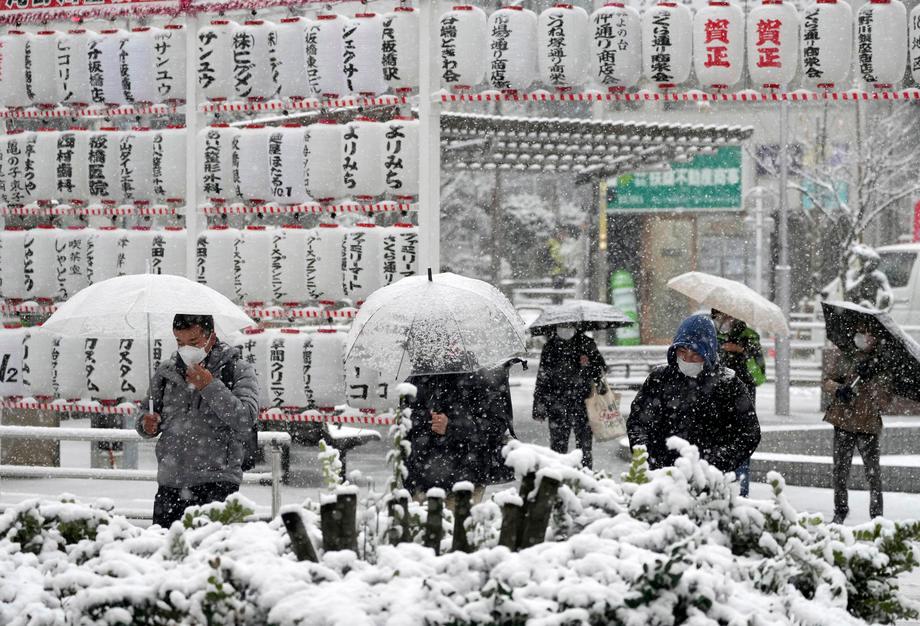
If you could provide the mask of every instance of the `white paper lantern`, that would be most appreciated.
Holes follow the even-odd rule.
[[[160,201],[173,204],[181,204],[185,199],[186,171],[186,131],[184,126],[170,126],[165,129],[155,131],[153,142],[153,186],[155,195]]]
[[[186,276],[186,232],[184,228],[177,226],[167,226],[163,230],[155,231],[151,244],[151,274],[166,274],[180,276]]]
[[[909,18],[909,66],[914,82],[920,83],[920,6],[916,6],[911,12]]]
[[[279,333],[272,338],[269,353],[269,366],[268,381],[269,405],[274,408],[303,409],[309,408],[313,402],[306,378],[309,372],[312,359],[312,348],[309,336],[295,328],[282,328]]]
[[[908,48],[907,41],[907,14],[905,6],[900,0],[872,0],[858,9],[856,20],[857,54],[857,63],[862,80],[878,89],[891,89],[895,84],[900,82],[904,74]]]
[[[53,370],[53,365],[55,350],[55,344],[58,339],[57,335],[43,329],[39,325],[31,327],[23,340],[23,362],[22,367],[23,395],[42,400],[53,398],[55,394]]]
[[[52,30],[41,30],[28,39],[27,50],[26,86],[30,100],[33,104],[41,106],[53,106],[59,101],[60,96],[57,90],[57,82],[49,79],[49,70],[56,67],[57,61],[57,33]]]
[[[233,140],[237,135],[238,131],[227,124],[220,124],[211,126],[199,132],[198,143],[198,162],[201,197],[212,202],[224,202],[237,198],[234,192],[235,186],[233,180]]]
[[[692,18],[690,10],[685,5],[663,2],[646,10],[642,17],[642,34],[643,68],[645,77],[662,89],[671,88],[686,81],[690,75],[692,55]]]
[[[3,171],[4,193],[5,201],[8,205],[15,206],[23,205],[27,201],[29,194],[26,176],[27,169],[26,156],[28,144],[32,139],[32,134],[19,131],[12,131],[4,139],[2,145]]]
[[[235,260],[237,244],[241,237],[240,231],[221,225],[210,226],[206,232],[199,236],[196,247],[196,276],[197,282],[205,284],[231,299],[236,297],[236,268],[239,264]]]
[[[383,245],[384,229],[377,227],[372,223],[362,223],[346,230],[343,251],[343,281],[344,295],[357,304],[363,303],[371,294],[382,286],[384,281],[383,270]]]
[[[295,123],[272,129],[268,139],[267,164],[271,193],[270,198],[274,201],[285,205],[305,203],[310,200],[305,184],[306,180],[306,133],[304,128]]]
[[[398,223],[391,227],[384,229],[382,252],[383,270],[383,285],[389,285],[400,279],[418,274],[418,262],[419,240],[417,227],[407,223]]]
[[[124,73],[122,79],[124,92],[129,95],[132,102],[139,103],[153,103],[162,101],[158,93],[155,77],[157,69],[155,48],[158,34],[162,31],[158,28],[145,26],[132,28],[123,49],[122,69]]]
[[[117,400],[121,395],[121,390],[118,372],[119,360],[119,339],[111,337],[90,337],[84,339],[85,394],[80,394],[97,400],[110,401]]]
[[[23,228],[7,226],[5,230],[0,231],[0,294],[7,299],[19,300],[25,298],[27,294],[23,274],[25,259],[24,241],[27,233]]]
[[[142,203],[148,203],[155,199],[153,170],[154,158],[154,143],[155,133],[146,128],[138,127],[122,135],[119,145],[119,178],[120,194],[127,202]]]
[[[85,249],[86,279],[89,285],[98,283],[121,274],[121,251],[125,237],[125,231],[112,227],[103,227],[98,229],[87,229]]]
[[[34,141],[31,145],[31,158],[35,164],[33,171],[34,175],[33,182],[34,188],[30,195],[32,199],[41,203],[49,203],[53,200],[58,198],[57,183],[57,145],[60,137],[60,133],[47,129],[40,129],[35,135]]]
[[[19,322],[6,322],[0,332],[0,397],[21,397],[25,390],[22,377],[24,340],[27,334],[27,329],[23,328]]]
[[[120,244],[120,252],[122,260],[119,274],[128,275],[147,274],[150,266],[152,245],[154,233],[149,227],[137,226],[125,232]]]
[[[23,245],[24,251],[24,261],[22,266],[23,278],[25,285],[25,299],[51,299],[56,295],[57,289],[56,259],[57,255],[56,242],[60,229],[46,225],[41,225],[35,228],[27,230]]]
[[[103,34],[89,31],[85,33],[87,38],[87,59],[89,79],[89,88],[90,100],[89,104],[100,105],[106,105],[105,78],[106,68],[103,55],[104,48],[103,43]],[[110,55],[108,61],[109,65],[116,62]]]
[[[312,22],[302,17],[289,17],[280,20],[276,26],[277,36],[277,52],[276,56],[279,88],[278,96],[282,98],[295,99],[303,99],[315,95],[308,80],[308,66],[306,50],[308,38]]]
[[[750,10],[747,21],[747,59],[750,76],[755,87],[765,89],[782,89],[795,77],[798,55],[799,16],[794,6],[790,3],[779,0],[763,0],[762,4]]]
[[[343,282],[343,269],[345,229],[336,224],[320,224],[315,232],[316,236],[310,240],[306,253],[306,281],[311,297],[324,303],[333,303],[344,299]]]
[[[56,397],[67,400],[73,400],[86,396],[86,369],[84,352],[85,348],[85,338],[80,336],[62,336],[57,339],[53,349],[51,362],[53,383]]]
[[[488,26],[489,36],[488,49],[491,53],[487,79],[493,88],[508,91],[520,91],[528,88],[538,77],[537,62],[537,26],[538,18],[534,12],[518,6],[510,6],[498,10],[489,15]]]
[[[343,159],[328,158],[331,155],[342,154],[344,127],[332,121],[320,120],[320,122],[308,126],[307,151],[307,189],[310,195],[319,202],[330,202],[345,195],[343,164]]]
[[[312,338],[312,362],[310,370],[310,382],[313,393],[313,401],[318,409],[328,409],[345,403],[344,341],[344,335],[334,329],[320,328]]]
[[[636,85],[641,77],[642,67],[642,33],[641,19],[637,10],[618,2],[613,2],[601,7],[591,15],[592,46],[591,51],[591,77],[598,85],[612,91],[622,91]]]
[[[273,231],[271,259],[271,276],[272,298],[276,304],[302,304],[311,298],[307,285],[306,251],[311,240],[315,235],[315,231],[302,228],[298,225],[285,225],[279,230]]]
[[[245,22],[241,30],[234,35],[232,52],[234,65],[233,73],[234,93],[237,98],[247,100],[269,100],[277,96],[278,88],[277,34],[273,23],[262,20],[250,20]]]
[[[58,233],[55,273],[57,278],[57,288],[56,299],[65,300],[71,297],[88,285],[86,270],[86,253],[89,230],[81,226],[71,226]]]
[[[693,19],[693,54],[696,77],[702,86],[718,90],[726,89],[741,81],[744,59],[744,14],[740,7],[723,0],[710,0],[708,5],[698,10]]]
[[[84,129],[78,128],[73,128],[58,134],[57,153],[55,161],[56,187],[56,197],[62,201],[78,206],[87,204],[89,197],[89,170],[87,166],[89,154],[90,133]]]
[[[240,29],[239,25],[228,20],[211,20],[211,24],[198,30],[197,82],[202,96],[205,100],[220,101],[232,98],[234,94],[234,69],[233,52],[234,38]]]
[[[124,133],[114,128],[109,127],[90,132],[88,147],[88,156],[85,167],[87,167],[89,192],[90,198],[105,203],[114,204],[122,199],[120,180],[120,142]]]
[[[326,98],[338,98],[348,94],[348,86],[343,64],[345,52],[344,32],[349,20],[343,16],[335,14],[319,14],[310,29],[306,47],[308,80],[314,93]]]
[[[38,162],[35,150],[35,144],[37,137],[37,132],[27,132],[20,135],[19,144],[23,152],[22,167],[19,179],[23,193],[22,202],[25,204],[36,202],[39,198],[36,194],[37,188],[37,179],[40,169],[45,166]]]
[[[275,129],[265,127],[260,124],[239,128],[239,133],[235,140],[237,149],[235,159],[238,163],[239,190],[243,199],[256,204],[266,203],[272,194],[271,182],[269,176],[269,170],[267,166],[270,137]]]
[[[2,106],[14,108],[31,106],[27,91],[26,67],[27,61],[27,48],[31,35],[19,30],[10,30],[4,35],[0,35],[0,66],[2,70],[0,74],[0,102]]]
[[[273,234],[276,229],[263,226],[249,225],[242,233],[242,238],[238,246],[237,262],[239,266],[239,276],[237,294],[238,300],[252,306],[264,306],[272,301],[272,287],[271,283],[272,271],[272,258]]]
[[[156,29],[154,37],[154,58],[155,70],[153,79],[155,84],[156,94],[156,102],[168,102],[173,103],[184,102],[186,95],[186,55],[187,51],[185,27],[180,24],[168,24],[162,29]]]
[[[123,73],[127,72],[124,62],[124,49],[127,45],[130,35],[127,31],[120,29],[109,29],[100,31],[98,43],[98,53],[102,68],[102,96],[106,105],[121,105],[131,102],[130,84],[126,82]],[[91,58],[94,53],[91,46]]]
[[[344,28],[343,70],[346,77],[348,89],[351,93],[372,97],[387,91],[387,84],[384,79],[382,46],[383,30],[383,16],[375,13],[358,13]]]
[[[849,72],[852,58],[853,23],[852,11],[847,1],[824,0],[805,8],[802,15],[801,32],[801,54],[803,73],[803,81],[809,86],[827,89],[833,89],[844,82]]]
[[[489,52],[488,19],[484,11],[477,7],[469,5],[458,5],[443,14],[440,21],[441,87],[457,91],[468,90],[483,82],[488,65]]]
[[[119,338],[117,342],[117,368],[115,372],[118,385],[118,398],[124,401],[139,401],[147,398],[147,390],[150,384],[147,342],[145,338]]]
[[[261,328],[248,328],[243,330],[238,346],[241,352],[241,359],[255,368],[256,376],[260,383],[259,388],[259,406],[265,408],[269,406],[268,382],[269,378],[269,352],[271,341],[279,334],[275,331],[267,331]]]
[[[399,199],[411,199],[417,196],[419,192],[419,123],[414,118],[400,117],[385,123],[385,153],[384,167],[385,183],[388,191]]]
[[[588,70],[589,32],[589,16],[582,8],[566,4],[558,4],[540,13],[538,20],[538,64],[541,81],[546,85],[561,90],[569,90],[584,84],[587,79]]]
[[[345,397],[347,405],[356,409],[374,409],[378,403],[376,398],[379,373],[375,365],[371,363],[350,362],[345,368]]]
[[[93,102],[92,89],[90,73],[90,42],[94,36],[85,29],[76,29],[59,33],[56,40],[57,47],[55,81],[57,93],[62,103],[73,106],[83,106]]]
[[[419,85],[419,13],[414,7],[400,6],[385,15],[382,33],[382,61],[384,78],[390,88],[396,93],[409,93]]]
[[[359,200],[370,200],[386,192],[386,175],[384,167],[387,129],[385,125],[370,118],[359,117],[354,121],[346,124],[342,138],[342,182],[347,194],[355,196]]]

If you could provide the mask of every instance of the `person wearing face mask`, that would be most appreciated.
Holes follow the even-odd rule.
[[[858,328],[853,337],[853,350],[841,351],[835,347],[829,348],[826,356],[822,388],[833,396],[823,419],[834,426],[833,455],[834,523],[843,523],[848,515],[848,484],[854,448],[859,450],[870,491],[870,517],[883,516],[883,501],[880,462],[880,436],[882,429],[881,413],[892,399],[890,369],[885,366],[877,340],[866,328]]]
[[[680,456],[666,445],[668,437],[677,436],[698,447],[701,458],[725,472],[735,471],[757,448],[761,435],[755,409],[744,383],[733,372],[719,363],[716,330],[711,319],[704,315],[692,315],[682,322],[668,351],[668,363],[654,369],[643,384],[632,403],[627,425],[630,447],[645,446],[650,468],[657,469],[672,465]]]
[[[181,518],[186,507],[220,501],[238,490],[242,479],[245,442],[258,417],[259,385],[253,365],[240,359],[240,352],[217,339],[212,316],[178,314],[173,319],[173,331],[178,347],[177,352],[159,367],[152,378],[150,394],[153,400],[153,412],[138,416],[135,429],[145,438],[159,437],[156,447],[158,490],[154,500],[153,523],[165,528]]]
[[[606,376],[606,364],[593,339],[578,327],[569,325],[557,326],[542,350],[533,399],[533,419],[540,421],[548,420],[550,436],[550,448],[556,452],[565,453],[568,449],[570,433],[574,432],[576,447],[582,451],[582,464],[590,469],[593,465],[593,436],[588,419],[585,401],[592,393],[592,384]]]

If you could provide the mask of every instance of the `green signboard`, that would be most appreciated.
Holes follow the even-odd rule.
[[[683,210],[742,210],[742,148],[738,146],[727,146],[710,155],[699,155],[689,162],[672,164],[670,170],[631,173],[609,180],[607,186],[607,212],[665,212]]]

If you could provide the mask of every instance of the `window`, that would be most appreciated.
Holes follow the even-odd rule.
[[[881,258],[881,262],[879,268],[887,276],[889,283],[892,288],[898,288],[907,286],[917,254],[914,252],[886,252],[880,254]]]

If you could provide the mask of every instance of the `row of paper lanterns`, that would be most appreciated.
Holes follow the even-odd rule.
[[[183,25],[171,24],[162,28],[142,26],[128,30],[116,28],[98,31],[77,28],[65,31],[45,30],[29,32],[15,28],[0,37],[0,105],[8,107],[50,106],[61,104],[72,106],[106,105],[113,106],[138,103],[166,103],[184,101],[186,85],[186,37]]]
[[[381,122],[362,117],[345,125],[326,121],[305,126],[291,125],[268,127],[257,125],[239,128],[223,125],[214,125],[200,131],[198,139],[198,162],[201,198],[216,202],[237,202],[299,204],[314,200],[328,202],[348,196],[360,200],[373,200],[385,195],[408,201],[417,196],[419,179],[419,145],[418,122],[407,117]]]
[[[148,351],[146,338],[124,338],[60,336],[39,327],[24,328],[16,324],[7,324],[0,332],[0,397],[30,397],[39,399],[94,400],[109,402],[144,401],[149,384]],[[396,385],[371,367],[344,368],[344,333],[325,328],[314,331],[291,328],[276,330],[250,329],[235,337],[221,338],[240,348],[244,361],[253,364],[261,384],[260,406],[264,408],[300,409],[328,408],[348,404],[354,408],[384,410],[390,409]],[[155,338],[151,346],[153,368],[170,357],[175,345],[172,338]]]
[[[642,77],[663,88],[688,82],[692,70],[703,87],[727,88],[739,83],[745,63],[756,88],[783,88],[796,77],[799,66],[805,86],[839,88],[849,74],[854,56],[857,75],[866,83],[888,88],[902,79],[908,61],[915,80],[920,79],[920,47],[908,47],[908,17],[904,4],[898,0],[872,0],[854,14],[845,0],[821,0],[798,12],[790,2],[767,0],[751,9],[746,19],[740,6],[723,0],[713,0],[694,14],[684,3],[662,2],[640,12],[620,3],[609,3],[590,15],[582,9],[563,3],[538,14],[518,6],[505,7],[487,16],[483,10],[469,5],[455,6],[441,17],[441,85],[456,90],[472,89],[484,82],[493,89],[525,91],[538,81],[550,88],[567,91],[591,83],[613,90],[635,87]],[[910,41],[920,37],[920,6],[911,12]]]
[[[184,127],[173,127],[157,130],[139,128],[129,131],[106,127],[99,130],[76,129],[64,131],[46,130],[34,131],[16,131],[0,137],[0,201],[9,206],[58,203],[77,205],[96,203],[181,203],[185,197],[186,177],[186,132]]]

